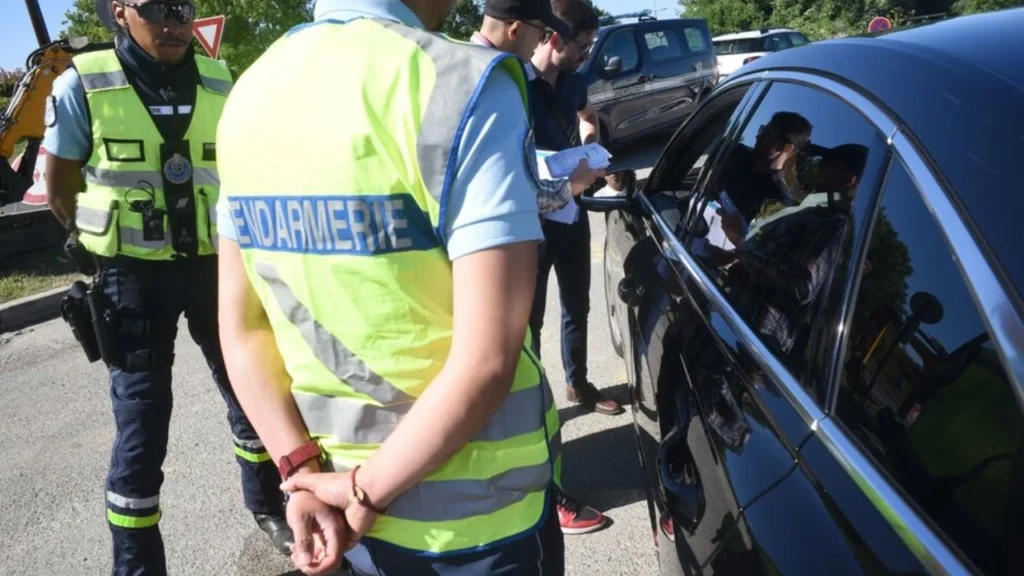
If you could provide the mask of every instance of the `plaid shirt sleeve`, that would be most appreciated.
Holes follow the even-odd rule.
[[[764,227],[756,237],[741,248],[743,255],[741,259],[746,272],[745,277],[749,283],[743,293],[748,317],[760,334],[777,347],[781,353],[788,354],[794,345],[802,310],[817,296],[840,256],[838,242],[847,221],[845,217],[820,209],[811,209],[781,219]]]
[[[747,243],[743,261],[747,268],[758,273],[767,283],[801,304],[805,304],[814,298],[830,268],[830,263],[834,257],[828,249],[844,226],[845,218],[830,213],[822,209],[810,209],[771,223],[762,230],[756,241]]]
[[[538,208],[540,213],[547,213],[558,210],[566,206],[572,199],[569,179],[548,180],[540,179],[538,181],[539,186],[537,198],[538,202]]]

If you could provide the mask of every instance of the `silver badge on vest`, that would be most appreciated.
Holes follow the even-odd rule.
[[[163,169],[163,173],[168,182],[180,185],[188,183],[192,176],[192,166],[188,159],[180,154],[175,153],[166,162]]]

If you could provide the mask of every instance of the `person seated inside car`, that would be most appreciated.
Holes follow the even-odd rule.
[[[782,356],[792,351],[799,336],[798,332],[811,310],[811,306],[840,254],[840,240],[850,219],[850,210],[854,194],[866,164],[868,149],[860,144],[845,144],[823,151],[814,176],[814,189],[796,205],[781,208],[751,222],[749,229],[735,250],[731,251],[720,265],[733,265],[727,273],[726,289],[741,315],[750,320],[765,341]]]
[[[813,125],[804,117],[798,113],[782,111],[774,114],[769,122],[759,128],[753,148],[740,145],[731,153],[728,163],[723,172],[726,178],[720,199],[723,230],[734,244],[740,235],[745,233],[747,225],[758,213],[766,202],[776,202],[786,205],[793,205],[798,191],[795,170],[796,157],[810,140]]]

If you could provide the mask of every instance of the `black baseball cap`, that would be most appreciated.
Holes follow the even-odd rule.
[[[497,19],[506,21],[517,20],[522,21],[537,20],[561,36],[567,38],[571,38],[572,34],[569,26],[554,14],[551,7],[550,0],[486,0],[484,6],[484,15]]]
[[[847,171],[860,177],[864,171],[869,151],[865,145],[849,143],[840,145],[833,148],[827,148],[821,152],[821,156],[824,161],[828,161],[844,167]]]

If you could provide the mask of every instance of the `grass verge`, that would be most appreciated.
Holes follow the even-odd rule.
[[[0,262],[0,304],[27,296],[60,287],[68,286],[76,280],[85,279],[64,253],[61,246],[12,256]]]

